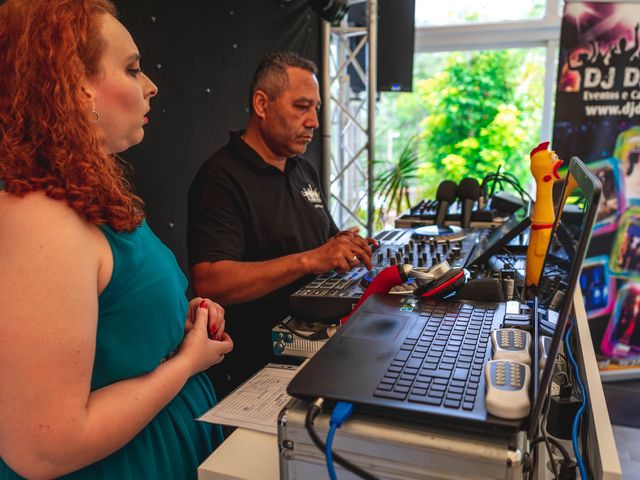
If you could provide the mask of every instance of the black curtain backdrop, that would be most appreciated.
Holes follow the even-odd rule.
[[[146,127],[145,141],[120,155],[132,167],[131,178],[134,189],[146,202],[147,221],[153,230],[174,253],[183,271],[188,274],[186,250],[186,202],[189,185],[199,166],[216,150],[228,142],[228,130],[243,128],[248,117],[248,91],[251,77],[260,59],[270,51],[289,49],[320,63],[320,19],[309,9],[307,0],[199,0],[180,3],[166,0],[115,0],[119,13],[119,18],[131,33],[142,55],[142,68],[159,87],[159,94],[151,102],[150,122]],[[321,134],[318,130],[305,155],[321,173]]]

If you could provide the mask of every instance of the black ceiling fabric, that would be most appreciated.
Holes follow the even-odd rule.
[[[120,155],[133,167],[132,181],[135,190],[146,202],[147,219],[152,229],[175,254],[182,269],[187,274],[186,247],[186,202],[189,185],[199,166],[216,150],[228,142],[228,130],[243,128],[248,117],[248,91],[251,77],[260,59],[270,51],[289,49],[313,60],[320,66],[321,45],[320,20],[309,8],[307,0],[280,1],[276,0],[201,0],[177,3],[164,0],[115,1],[118,8],[119,18],[131,33],[142,55],[141,67],[159,87],[159,94],[151,102],[150,122],[146,127],[145,141]],[[319,130],[305,155],[321,173],[321,135]]]

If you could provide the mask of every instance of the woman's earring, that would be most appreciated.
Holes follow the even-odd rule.
[[[97,124],[99,121],[100,117],[98,112],[94,110],[91,113],[94,117],[93,123]]]

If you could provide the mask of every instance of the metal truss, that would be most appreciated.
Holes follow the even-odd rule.
[[[345,19],[340,26],[332,26],[327,22],[323,21],[322,84],[322,96],[324,104],[322,111],[323,143],[323,181],[333,219],[340,228],[360,225],[366,229],[369,236],[373,233],[373,193],[374,117],[376,86],[377,18],[377,0],[367,0],[367,25],[363,27],[349,26]],[[364,86],[364,91],[357,93],[352,90],[349,74],[357,76]],[[367,65],[361,65],[358,56],[362,51]]]

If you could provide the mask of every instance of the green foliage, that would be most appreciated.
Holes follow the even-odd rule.
[[[378,217],[378,221],[384,223],[384,216],[392,209],[399,213],[405,208],[411,207],[411,201],[409,192],[418,177],[418,167],[420,161],[415,148],[415,143],[413,139],[408,141],[395,161],[376,161],[373,167],[377,170],[381,170],[376,176],[374,184],[374,191],[378,198],[379,209],[377,209]]]
[[[518,178],[526,179],[528,164],[526,155],[539,133],[531,128],[531,116],[538,118],[534,125],[539,125],[539,115],[531,110],[542,103],[542,91],[531,93],[526,87],[533,87],[530,79],[536,72],[525,61],[525,53],[517,50],[499,50],[468,54],[456,53],[451,55],[444,69],[432,78],[418,82],[418,91],[425,100],[428,114],[421,122],[422,130],[420,137],[420,153],[428,163],[432,163],[438,171],[445,172],[446,177],[456,181],[468,176],[480,179],[497,168],[501,163]],[[538,102],[533,101],[538,94]]]
[[[388,158],[386,162],[377,162],[376,191],[386,193],[376,198],[380,214],[388,213],[394,206],[399,214],[404,203],[398,203],[398,195],[406,204],[412,204],[423,198],[432,198],[440,181],[447,178],[457,182],[468,176],[481,180],[485,175],[496,171],[500,167],[516,176],[524,187],[530,183],[528,152],[539,142],[544,81],[543,50],[503,50],[429,54],[416,56],[413,93],[392,93],[382,95],[376,118],[376,151],[378,157],[395,157],[392,146],[401,145],[405,146],[397,159]],[[404,190],[393,189],[392,177]],[[413,162],[407,161],[409,144]],[[410,170],[408,165],[412,165],[413,173],[405,178]]]

